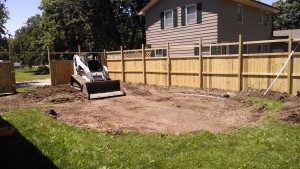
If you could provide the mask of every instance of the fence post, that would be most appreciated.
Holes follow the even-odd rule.
[[[293,84],[292,85],[293,78],[292,80],[293,68],[293,56],[292,56],[288,63],[288,70],[287,85],[287,92],[288,94],[292,94],[292,90]],[[289,31],[288,46],[288,55],[290,55],[292,51],[292,41],[293,43],[292,34],[292,30]]]
[[[107,60],[106,49],[104,49],[103,52],[103,64],[108,67]]]
[[[48,58],[49,66],[49,70],[50,74],[51,84],[52,86],[54,84],[52,76],[51,64],[51,60],[50,49],[48,45],[47,48]]]
[[[239,38],[239,40],[238,53],[239,51],[238,56],[238,91],[242,91],[242,87],[243,75],[242,77],[243,69],[243,45],[242,36],[240,33]]]
[[[124,53],[122,45],[120,48],[121,48],[121,61],[122,75],[122,81],[125,82],[125,72],[124,59]]]
[[[168,77],[167,81],[167,85],[170,86],[171,84],[171,63],[170,52],[169,54],[170,50],[170,46],[168,41],[167,46],[167,79]]]
[[[142,44],[142,51],[143,65],[143,80],[145,85],[147,83],[146,78],[146,68],[145,53],[145,46],[146,45]]]
[[[16,92],[16,83],[15,74],[14,63],[14,59],[12,50],[12,46],[13,45],[9,44],[9,58],[11,66],[11,87],[13,92]]]
[[[203,65],[202,50],[202,38],[200,38],[199,41],[199,87],[202,88],[203,86],[203,73],[202,75],[203,69]]]
[[[78,47],[78,55],[81,56],[81,48],[79,44]]]

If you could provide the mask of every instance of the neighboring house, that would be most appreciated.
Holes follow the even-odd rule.
[[[278,11],[278,9],[260,2],[252,0],[152,0],[145,8],[141,10],[139,14],[145,16],[146,20],[146,32],[147,46],[154,48],[158,48],[164,46],[169,42],[171,46],[174,45],[185,45],[198,44],[200,37],[204,44],[230,42],[238,42],[238,34],[243,34],[243,41],[258,40],[266,40],[272,38],[272,15]],[[220,54],[237,53],[237,47],[229,46],[221,47],[203,48],[203,54]],[[244,53],[257,52],[267,52],[271,49],[268,44],[265,46],[244,46]],[[190,50],[171,50],[170,52],[172,56],[180,55],[183,56],[197,54]],[[155,56],[162,56],[165,52],[156,49]]]
[[[272,44],[272,51],[275,52],[287,52],[288,50],[287,44],[285,43],[280,43],[276,44]],[[278,39],[283,38],[288,38],[289,36],[289,34],[290,30],[281,30],[277,31],[274,31],[273,34],[274,38]],[[292,31],[292,38],[300,38],[300,29],[295,29],[293,30]],[[296,47],[297,43],[294,43],[292,49],[293,47],[293,51],[295,47]],[[300,46],[299,46],[296,51],[299,52],[300,52]]]

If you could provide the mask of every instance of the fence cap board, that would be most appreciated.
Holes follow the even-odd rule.
[[[256,44],[271,43],[275,43],[284,42],[288,42],[288,40],[286,39],[279,39],[275,40],[270,40],[256,41],[244,41],[243,44]]]
[[[243,57],[264,57],[273,56],[284,57],[288,57],[286,56],[290,54],[286,52],[283,53],[261,53],[255,54],[257,53],[253,54],[243,54]]]

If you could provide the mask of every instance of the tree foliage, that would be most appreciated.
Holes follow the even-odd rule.
[[[139,16],[138,13],[143,7],[149,3],[149,0],[113,0],[112,3],[114,11],[117,26],[121,36],[122,44],[124,47],[128,49],[139,48],[141,44],[145,44],[146,40],[145,33],[145,21],[144,17]]]
[[[110,4],[110,0],[72,0],[42,0],[41,8],[43,11],[43,16],[41,24],[45,29],[45,35],[44,39],[55,51],[76,51],[79,44],[83,50],[99,50],[104,48],[113,49],[120,45],[120,41],[114,21],[113,12]]]
[[[6,8],[5,4],[6,0],[0,0],[0,51],[2,51],[7,50],[8,46],[6,35],[8,34],[4,25],[7,21],[9,19],[8,14],[9,14]],[[0,59],[8,59],[3,57],[5,56],[0,56]]]
[[[42,16],[37,15],[28,19],[26,25],[17,31],[15,35],[15,50],[21,60],[27,65],[42,64],[46,62],[47,58],[47,46],[49,46],[52,51],[78,51],[78,45],[80,45],[82,51],[99,51],[102,49],[115,50],[122,46],[127,49],[140,48],[141,43],[145,43],[145,24],[144,19],[137,14],[150,0],[62,0],[42,0],[40,7],[43,13]]]
[[[41,18],[40,14],[39,15],[33,16],[27,20],[26,25],[24,26],[20,29],[16,31],[15,38],[13,43],[16,54],[17,59],[21,61],[26,65],[30,66],[38,64],[45,64],[47,61],[47,56],[45,52],[43,52],[43,46],[44,46],[41,40],[40,40],[43,35],[43,31],[40,26]]]
[[[279,9],[280,11],[275,17],[274,24],[274,28],[275,30],[294,29],[299,29],[300,27],[300,1],[298,0],[285,0],[287,1],[278,0],[277,2],[273,3],[273,6]]]

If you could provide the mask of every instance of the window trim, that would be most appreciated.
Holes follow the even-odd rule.
[[[168,10],[164,11],[164,23],[165,27],[164,25],[165,28],[170,28],[174,27],[174,14],[172,9],[170,10]],[[172,20],[172,25],[170,26],[168,26],[166,21],[167,21],[166,17],[167,15],[165,14],[169,12],[171,12],[172,16],[171,18]]]
[[[155,55],[154,57],[163,57],[163,49],[155,49],[155,53],[154,51]],[[157,54],[158,51],[161,51],[161,54]]]
[[[244,20],[244,5],[238,3],[237,6],[236,13],[237,19],[237,23],[243,24]],[[241,13],[242,17],[241,18],[242,21],[238,21],[238,17],[239,19],[238,14],[239,16],[238,10],[240,6],[242,10]]]
[[[262,25],[264,24],[264,11],[262,10],[260,10],[259,17],[259,24]]]
[[[271,21],[272,23],[271,14],[270,12],[266,12],[266,21],[268,20],[269,22],[265,22],[265,26],[267,27],[271,27]]]
[[[263,51],[266,53],[270,53],[270,44],[263,44],[263,48],[267,47],[267,51]]]
[[[193,4],[185,6],[185,15],[186,25],[196,24],[197,22],[197,18],[198,20],[197,15],[197,4]],[[188,23],[188,9],[187,8],[189,7],[195,7],[195,11],[194,16],[195,14],[195,22],[193,23]]]

